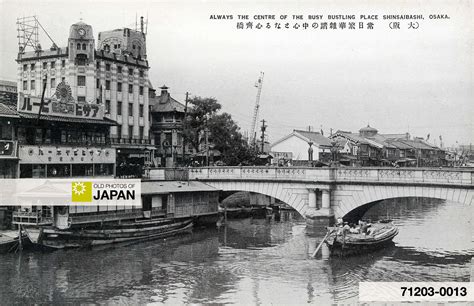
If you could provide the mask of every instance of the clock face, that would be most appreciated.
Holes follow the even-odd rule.
[[[80,36],[84,36],[86,32],[85,29],[81,28],[78,29],[78,33]]]

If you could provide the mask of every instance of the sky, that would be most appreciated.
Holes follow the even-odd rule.
[[[224,106],[222,110],[231,114],[244,132],[250,129],[257,93],[255,85],[261,71],[265,73],[260,101],[259,120],[266,119],[268,139],[273,142],[297,129],[307,129],[309,125],[328,136],[331,129],[356,132],[369,124],[381,133],[409,133],[413,136],[425,137],[430,133],[430,142],[438,144],[440,134],[445,146],[474,143],[473,64],[473,6],[472,1],[349,1],[172,1],[44,1],[0,0],[0,79],[15,80],[17,66],[15,60],[18,50],[16,24],[16,17],[36,15],[42,25],[58,46],[66,46],[70,25],[82,19],[93,27],[95,38],[100,31],[126,27],[135,28],[136,16],[148,16],[147,39],[147,54],[150,67],[149,76],[154,87],[168,86],[173,97],[183,102],[187,91],[191,96],[214,97]],[[248,15],[255,27],[254,15],[275,15],[277,20],[269,22],[293,23],[313,22],[306,19],[307,15],[323,15],[325,19],[316,22],[330,22],[326,15],[355,15],[357,25],[361,15],[378,15],[378,20],[374,20],[374,29],[327,29],[237,29],[237,14]],[[388,14],[424,14],[417,30],[408,28],[409,21],[401,20],[401,29],[389,29],[389,21],[381,19]],[[39,38],[44,49],[52,44],[41,30]],[[210,15],[233,15],[233,20],[213,20]],[[430,14],[447,14],[449,19],[429,19]],[[305,15],[305,21],[292,20],[292,15]],[[287,20],[279,21],[280,15],[287,15]]]

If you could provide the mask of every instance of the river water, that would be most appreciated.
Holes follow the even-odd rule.
[[[436,201],[422,201],[413,199],[385,202],[372,208],[366,215],[373,219],[390,217],[400,227],[400,233],[394,240],[395,246],[368,255],[348,258],[330,258],[326,247],[314,260],[310,256],[325,233],[307,230],[303,220],[294,213],[283,213],[280,220],[253,219],[229,220],[227,226],[219,229],[195,229],[193,234],[161,240],[102,249],[57,251],[52,253],[28,252],[0,255],[0,304],[25,303],[81,303],[160,304],[210,303],[260,304],[357,303],[358,281],[470,281],[470,260],[474,253],[471,237],[471,208],[459,204]]]

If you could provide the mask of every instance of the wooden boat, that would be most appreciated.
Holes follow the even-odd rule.
[[[0,235],[0,254],[11,253],[9,252],[14,252],[19,249],[19,243],[18,232],[9,231],[9,232],[1,234]],[[28,237],[25,232],[24,234],[22,231],[22,236],[21,241],[23,246],[28,246],[30,242]]]
[[[362,233],[358,234],[350,233],[342,234],[342,228],[334,227],[328,228],[329,234],[325,241],[331,251],[331,255],[345,256],[350,255],[366,253],[378,249],[386,247],[388,245],[393,244],[392,239],[397,235],[399,231],[397,227],[390,223],[375,223],[371,225],[372,230],[370,234],[364,234]]]
[[[36,239],[32,239],[34,243],[42,249],[58,249],[69,248],[90,247],[98,245],[111,244],[125,242],[149,240],[167,237],[190,231],[193,225],[192,219],[178,220],[171,218],[162,218],[153,220],[124,222],[120,224],[97,226],[98,227],[72,228],[63,230],[53,227],[43,227],[39,229],[39,234],[36,235]],[[34,232],[28,231],[29,235],[35,236]]]

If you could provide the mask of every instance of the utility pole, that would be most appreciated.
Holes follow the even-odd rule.
[[[261,152],[264,153],[264,145],[265,135],[265,131],[267,126],[265,124],[266,121],[263,119],[260,121],[262,122],[261,131]]]
[[[185,133],[187,126],[187,117],[188,99],[189,94],[190,93],[186,92],[185,104],[184,115],[183,129],[182,136],[182,159],[183,165],[184,167],[185,158],[185,154],[186,140]]]

